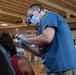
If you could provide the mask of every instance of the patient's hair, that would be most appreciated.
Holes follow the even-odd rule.
[[[17,53],[16,48],[14,44],[13,39],[9,33],[3,32],[0,34],[0,42],[6,50],[10,52],[11,56],[15,55]]]

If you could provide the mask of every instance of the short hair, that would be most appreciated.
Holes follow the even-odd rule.
[[[11,56],[15,55],[17,52],[15,45],[14,47],[13,39],[10,35],[9,33],[3,32],[0,34],[0,42],[6,50],[8,52],[10,52]]]
[[[34,11],[36,8],[37,6],[40,10],[40,11],[45,9],[40,5],[38,4],[33,4],[28,8]]]

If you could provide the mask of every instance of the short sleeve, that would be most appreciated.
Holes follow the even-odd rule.
[[[47,27],[56,27],[54,28],[58,29],[57,16],[57,15],[53,13],[50,13],[46,16],[47,20],[46,18],[46,23],[44,24],[43,29],[45,29]]]

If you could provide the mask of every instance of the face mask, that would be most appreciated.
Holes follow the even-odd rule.
[[[31,21],[31,23],[35,24],[39,24],[40,23],[39,16],[32,16]]]

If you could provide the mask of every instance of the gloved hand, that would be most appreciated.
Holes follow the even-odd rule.
[[[23,34],[22,34],[17,37],[17,38],[22,41],[25,42],[26,42],[27,39],[25,35]]]

